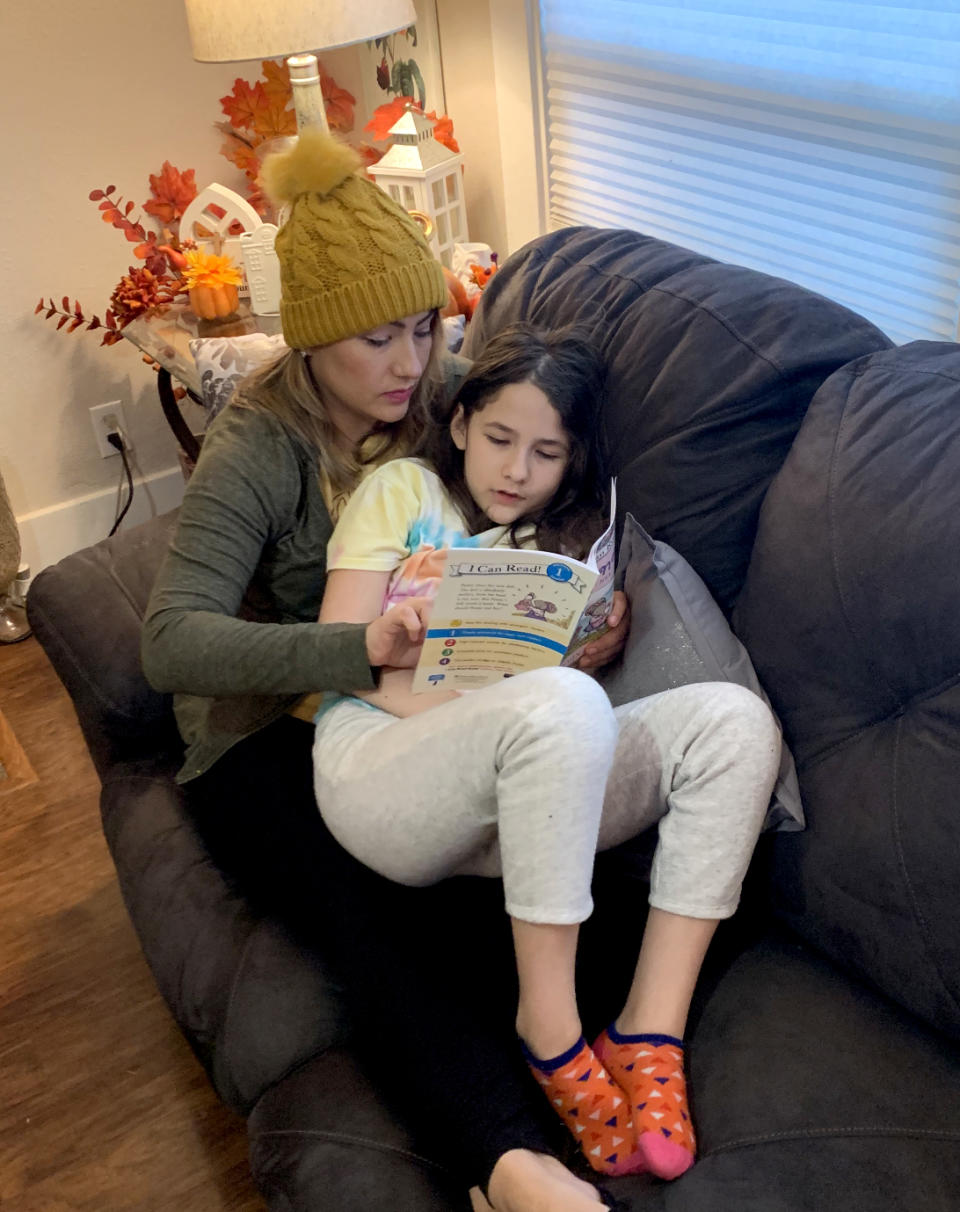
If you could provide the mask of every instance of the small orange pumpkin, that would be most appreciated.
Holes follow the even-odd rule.
[[[192,250],[186,253],[186,264],[183,271],[183,277],[188,289],[188,295],[191,307],[198,317],[209,320],[226,318],[238,309],[238,288],[242,282],[242,274],[229,257]]]
[[[208,319],[224,318],[233,314],[238,308],[238,289],[235,285],[226,284],[217,286],[200,285],[192,287],[188,293],[191,308],[199,318]]]

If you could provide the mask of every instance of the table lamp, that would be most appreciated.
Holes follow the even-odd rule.
[[[287,56],[298,128],[316,124],[326,131],[327,125],[316,55],[305,49],[324,50],[350,45],[413,26],[417,18],[413,0],[255,0],[185,0],[194,59],[203,62],[226,62]]]

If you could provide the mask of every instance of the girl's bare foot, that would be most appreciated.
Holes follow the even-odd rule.
[[[514,1149],[501,1156],[494,1168],[488,1185],[489,1203],[476,1187],[469,1194],[474,1212],[598,1212],[604,1206],[596,1189],[576,1176],[554,1157],[524,1149]]]

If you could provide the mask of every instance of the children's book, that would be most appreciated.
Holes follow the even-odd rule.
[[[447,550],[443,576],[437,592],[412,687],[415,693],[449,689],[462,690],[476,689],[529,670],[574,662],[583,646],[603,633],[612,602],[615,564],[615,487],[612,483],[609,524],[583,561],[532,549],[451,548]]]

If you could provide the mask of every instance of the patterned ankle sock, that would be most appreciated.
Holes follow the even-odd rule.
[[[696,1144],[689,1110],[683,1064],[683,1043],[674,1037],[658,1034],[622,1035],[611,1025],[594,1043],[594,1052],[606,1065],[615,1081],[626,1093],[631,1104],[638,1151],[646,1169],[664,1179],[675,1179],[694,1163],[696,1152]]]
[[[530,1069],[556,1111],[578,1143],[590,1166],[598,1172],[612,1176],[639,1172],[640,1168],[628,1099],[612,1079],[582,1036],[570,1049],[555,1058],[542,1060],[534,1056],[521,1040],[521,1046]]]

